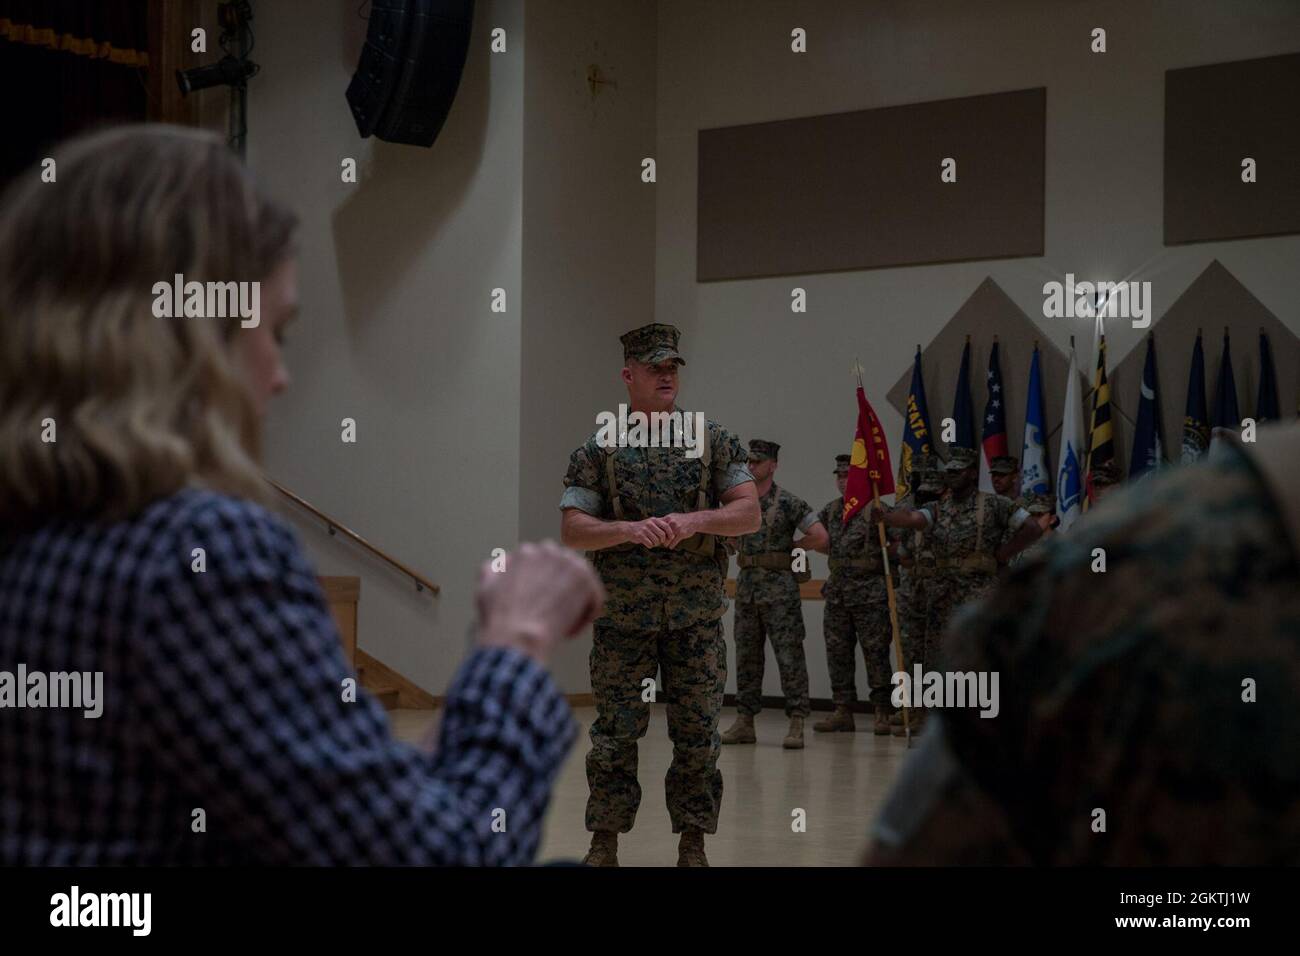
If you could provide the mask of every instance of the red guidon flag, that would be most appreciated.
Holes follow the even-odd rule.
[[[844,500],[843,523],[847,524],[871,499],[876,491],[881,496],[894,493],[895,487],[885,435],[877,416],[867,400],[862,387],[858,385],[857,396],[859,412]]]

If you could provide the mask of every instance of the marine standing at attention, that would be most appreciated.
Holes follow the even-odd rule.
[[[989,463],[990,479],[993,490],[996,494],[1009,498],[1019,507],[1027,507],[1029,497],[1021,492],[1021,473],[1019,459],[1014,456],[994,456]]]
[[[836,457],[835,477],[840,496],[826,504],[818,515],[828,534],[829,575],[823,587],[824,599],[823,628],[834,710],[831,716],[813,725],[817,733],[856,730],[852,709],[856,701],[856,646],[862,645],[874,714],[873,731],[880,736],[890,734],[892,718],[890,649],[892,631],[884,569],[878,538],[865,509],[859,510],[846,525],[842,519],[851,455],[843,454]],[[897,565],[891,562],[891,572],[897,585]],[[898,533],[888,547],[895,553]]]
[[[755,743],[754,717],[761,710],[766,641],[771,642],[778,665],[789,725],[783,748],[800,750],[804,745],[803,722],[810,710],[808,677],[803,643],[805,636],[800,589],[793,567],[795,548],[822,551],[827,547],[827,532],[807,503],[774,483],[780,446],[772,441],[756,439],[749,442],[749,467],[756,483],[762,522],[759,530],[734,542],[739,569],[736,592],[734,636],[736,649],[737,693],[737,720],[720,738],[724,744]],[[805,535],[796,542],[795,532]]]
[[[585,824],[594,837],[584,863],[617,866],[617,834],[632,829],[642,793],[637,777],[637,742],[647,731],[654,680],[662,672],[673,758],[664,783],[673,832],[680,834],[678,866],[707,866],[703,835],[716,832],[723,783],[716,765],[720,747],[717,726],[725,688],[726,656],[721,620],[727,606],[724,587],[727,556],[718,536],[741,536],[760,527],[756,490],[739,437],[706,420],[699,434],[691,434],[696,416],[677,410],[679,330],[669,325],[653,324],[625,333],[623,378],[631,411],[665,420],[667,442],[633,441],[635,426],[610,446],[600,430],[571,454],[562,500],[562,540],[567,546],[590,551],[607,593],[604,615],[595,621],[590,667],[597,712],[586,766],[590,791]]]
[[[887,527],[899,527],[927,532],[936,561],[936,573],[932,579],[931,612],[940,627],[946,628],[954,608],[985,594],[996,585],[998,568],[1036,540],[1043,533],[1038,523],[1030,520],[1029,513],[1006,497],[977,490],[978,456],[974,450],[955,448],[945,466],[948,494],[920,509],[896,508],[889,512],[873,509],[873,520],[882,520]]]

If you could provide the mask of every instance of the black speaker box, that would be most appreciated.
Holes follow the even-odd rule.
[[[465,64],[473,21],[473,0],[373,0],[366,43],[346,95],[361,137],[375,136],[385,141],[431,147],[444,123],[454,100]]]

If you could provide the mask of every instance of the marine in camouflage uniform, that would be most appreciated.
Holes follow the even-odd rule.
[[[1092,494],[1090,507],[1096,507],[1101,501],[1112,493],[1122,482],[1122,476],[1118,467],[1113,460],[1094,465],[1090,473],[1090,483]]]
[[[1261,427],[1253,444],[1222,443],[1199,463],[1161,472],[1115,495],[1014,570],[986,601],[963,611],[948,636],[949,662],[955,669],[1000,672],[1001,712],[986,720],[974,708],[939,713],[900,775],[875,827],[869,862],[886,865],[1193,866],[1295,866],[1300,864],[1300,707],[1300,656],[1297,652],[1300,582],[1300,425]],[[1105,574],[1092,571],[1097,547],[1108,556]],[[1096,808],[1105,811],[1105,832],[1094,829]]]
[[[1028,521],[1028,513],[1003,496],[978,491],[976,487],[978,460],[975,451],[958,448],[953,451],[944,469],[949,492],[938,501],[910,513],[900,509],[883,517],[888,525],[901,515],[925,530],[936,560],[936,572],[932,580],[931,612],[941,627],[946,627],[954,607],[982,596],[996,584],[999,564],[1037,538],[1040,533],[1039,525]]]
[[[1024,506],[1031,519],[1037,521],[1042,529],[1042,534],[1038,540],[1012,557],[1008,563],[1011,568],[1025,562],[1045,548],[1056,533],[1052,521],[1055,515],[1056,505],[1056,496],[1049,494],[1028,495]]]
[[[759,530],[736,541],[738,572],[734,620],[737,686],[737,722],[721,735],[723,744],[755,743],[753,717],[762,709],[762,687],[765,664],[765,642],[771,642],[778,665],[790,728],[782,746],[796,750],[804,747],[802,721],[810,712],[808,678],[804,648],[805,630],[799,586],[792,568],[796,530],[816,539],[825,533],[818,531],[819,519],[806,502],[773,483],[758,501],[763,520]],[[778,461],[779,444],[757,438],[749,442],[749,463],[757,481],[762,473],[762,463]],[[807,547],[802,539],[797,546]]]
[[[624,543],[594,552],[594,564],[608,593],[603,616],[595,622],[590,667],[597,714],[590,732],[592,747],[585,760],[590,791],[585,824],[594,835],[589,861],[616,865],[616,834],[632,829],[642,794],[637,775],[637,742],[646,732],[651,711],[644,684],[662,675],[673,758],[664,783],[673,832],[683,834],[683,858],[695,860],[703,860],[702,834],[716,832],[723,782],[716,764],[720,748],[717,727],[725,687],[726,651],[720,620],[727,608],[724,586],[727,558],[719,537],[695,535],[673,548]],[[560,506],[609,521],[632,521],[717,507],[724,492],[752,479],[741,440],[714,421],[706,421],[707,451],[693,459],[683,447],[601,447],[597,433],[572,453]],[[678,329],[655,323],[622,336],[626,359],[652,365],[670,361],[685,364],[677,351]]]
[[[824,506],[818,517],[829,533],[828,549],[830,572],[822,591],[825,601],[823,628],[834,709],[831,716],[814,724],[814,732],[855,731],[852,709],[856,701],[856,646],[861,645],[867,670],[874,715],[873,729],[876,734],[889,734],[892,710],[890,651],[893,635],[878,536],[865,508],[858,511],[846,526],[843,522],[844,504],[843,492],[851,462],[851,455],[838,455],[834,472],[842,494]],[[897,564],[890,565],[897,586]]]
[[[1019,507],[1026,508],[1029,497],[1020,491],[1020,464],[1017,456],[994,456],[989,462],[990,479],[994,492],[1010,499]]]
[[[905,671],[910,674],[914,663],[921,663],[923,670],[932,669],[937,662],[942,623],[937,618],[931,598],[937,567],[937,560],[926,530],[909,530],[901,532],[899,605]],[[899,509],[924,507],[938,500],[945,491],[941,461],[935,455],[917,456],[913,468],[913,489],[898,502]],[[914,709],[909,717],[910,730],[920,731],[925,712]],[[896,711],[893,732],[896,736],[903,736],[907,730]]]

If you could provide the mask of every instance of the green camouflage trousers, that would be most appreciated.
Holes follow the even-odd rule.
[[[734,607],[738,714],[755,715],[762,709],[762,687],[765,668],[765,641],[770,639],[778,664],[786,714],[790,716],[806,716],[810,713],[809,684],[803,645],[805,630],[800,599],[796,596],[788,600],[776,602],[736,603]]]
[[[870,700],[873,705],[890,706],[892,629],[887,601],[851,606],[828,600],[824,608],[823,627],[833,700],[836,705],[852,706],[856,701],[856,661],[855,646],[861,644],[870,688]]]
[[[900,623],[906,671],[911,675],[914,663],[921,663],[923,670],[936,670],[939,665],[939,646],[944,623],[938,616],[939,607],[932,597],[937,588],[933,578],[919,579],[905,574],[900,592]]]
[[[957,608],[990,592],[999,581],[995,574],[946,570],[930,580],[930,614],[932,625],[938,627],[939,639],[929,642],[928,646],[937,654],[936,665],[943,660],[946,643],[945,634]],[[934,669],[927,654],[926,668]]]
[[[726,648],[720,619],[659,632],[617,627],[597,620],[590,660],[592,685],[598,714],[590,732],[592,747],[585,760],[590,793],[586,809],[586,829],[630,832],[642,797],[637,775],[638,740],[646,734],[650,713],[643,682],[662,674],[668,729],[674,755],[665,779],[666,800],[674,834],[688,828],[715,834],[723,787],[722,776],[716,765],[721,745],[717,728],[725,689]]]

